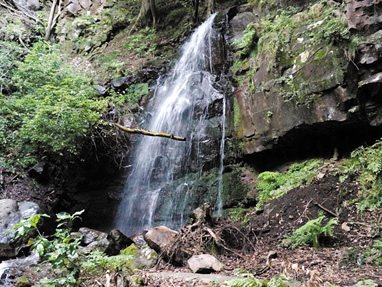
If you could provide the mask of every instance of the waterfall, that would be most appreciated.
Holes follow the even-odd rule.
[[[214,73],[213,63],[214,41],[218,36],[213,28],[214,14],[198,27],[187,42],[182,47],[181,56],[170,73],[166,77],[158,79],[154,94],[147,108],[147,130],[169,133],[187,138],[187,142],[180,142],[168,139],[153,137],[143,137],[134,152],[135,157],[132,161],[132,169],[127,179],[115,221],[116,227],[126,234],[130,235],[160,224],[175,228],[185,223],[189,214],[196,204],[200,204],[208,200],[201,198],[195,198],[196,192],[192,187],[193,183],[203,174],[204,170],[215,167],[220,170],[220,175],[219,183],[212,187],[216,189],[215,198],[210,202],[217,203],[217,208],[221,210],[222,168],[224,145],[224,115],[220,116],[225,108],[224,95],[215,87],[217,77]]]

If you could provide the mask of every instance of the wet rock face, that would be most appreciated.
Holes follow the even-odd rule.
[[[17,203],[14,199],[2,199],[0,202],[0,242],[5,243],[12,242],[13,239],[12,232],[7,234],[8,230],[15,225],[20,222],[20,220],[24,218],[38,213],[40,210],[39,206],[35,203],[26,201]]]
[[[382,24],[382,18],[381,14],[382,10],[382,3],[371,0],[364,0],[360,1],[354,0],[345,0],[346,6],[347,20],[349,29],[353,29],[361,31],[370,32],[374,32],[378,30],[378,25]]]
[[[313,30],[325,24],[324,20],[305,24],[302,13],[297,13],[292,20],[300,24],[300,28],[293,28],[293,34],[283,33],[283,48],[274,54],[261,49],[255,60],[247,56],[248,61],[243,63],[236,74],[241,77],[240,82],[235,91],[234,111],[236,136],[241,140],[244,154],[257,155],[267,151],[277,151],[294,149],[298,152],[297,146],[305,142],[312,143],[312,149],[324,144],[333,147],[343,140],[346,133],[359,137],[363,130],[375,131],[374,137],[381,137],[380,128],[382,124],[382,100],[380,96],[382,85],[382,31],[380,27],[382,12],[378,3],[374,7],[371,1],[359,1],[347,0],[345,10],[339,6],[332,10],[332,14],[346,20],[348,28],[365,37],[352,56],[349,52],[350,42],[333,41],[325,42],[325,38],[311,41],[311,36],[307,37],[305,31]],[[233,41],[242,35],[242,26],[262,13],[256,11],[252,14],[246,10],[231,19],[230,37]],[[317,2],[309,9],[318,15],[329,8]],[[244,58],[236,53],[236,59]],[[260,33],[255,37],[263,37]],[[257,61],[254,65],[251,61]]]

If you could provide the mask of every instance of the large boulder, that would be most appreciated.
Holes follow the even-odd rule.
[[[2,199],[4,200],[0,200],[0,243],[4,243],[10,241],[12,237],[6,234],[9,229],[21,220],[19,211],[18,206],[16,201],[11,199]]]
[[[171,247],[175,242],[176,241],[179,234],[178,232],[164,226],[156,226],[158,227],[151,228],[144,236],[144,238],[148,245],[158,253],[165,252],[171,248]]]
[[[25,201],[21,202],[17,202],[12,199],[2,199],[0,202],[0,258],[8,258],[13,257],[17,255],[17,251],[14,247],[14,231],[7,232],[14,226],[18,223],[24,218],[39,213],[40,209],[39,205],[33,202]]]
[[[217,272],[221,271],[224,267],[224,264],[220,262],[217,258],[211,255],[207,254],[201,254],[199,255],[195,255],[190,258],[187,262],[189,268],[195,273],[206,273]]]
[[[40,6],[39,0],[13,0],[13,3],[18,7],[25,10],[25,9],[35,11],[39,10]]]

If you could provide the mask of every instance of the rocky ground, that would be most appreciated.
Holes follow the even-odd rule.
[[[356,182],[339,182],[338,177],[325,172],[316,177],[312,184],[306,187],[294,189],[282,197],[269,202],[260,211],[250,208],[234,221],[230,219],[218,220],[185,227],[180,241],[174,246],[175,250],[180,246],[192,254],[211,253],[211,245],[217,253],[216,257],[225,265],[223,270],[208,277],[192,274],[188,268],[179,263],[175,266],[162,260],[152,269],[140,272],[145,286],[219,286],[220,282],[237,275],[238,268],[245,269],[260,279],[269,279],[281,273],[285,274],[300,283],[311,284],[305,286],[323,286],[327,283],[343,286],[353,286],[361,280],[371,279],[377,284],[382,285],[382,267],[375,264],[375,260],[381,256],[382,250],[373,249],[374,240],[381,240],[382,208],[372,211],[360,212],[352,201],[361,190]],[[329,218],[338,217],[339,221],[335,227],[333,236],[320,238],[321,248],[303,247],[293,249],[286,247],[289,243],[285,237],[310,220],[316,218],[321,212]],[[19,201],[26,200],[37,201],[43,206],[51,205],[56,199],[55,190],[48,187],[40,189],[28,177],[18,176],[3,170],[2,181],[8,188],[0,193],[0,198],[13,198]],[[83,284],[83,286],[95,286],[93,281],[106,282],[106,275]]]
[[[339,286],[354,286],[358,281],[370,279],[377,284],[382,285],[382,268],[372,263],[378,255],[366,256],[373,244],[373,240],[380,240],[381,236],[380,232],[382,215],[382,209],[360,213],[350,202],[358,191],[358,186],[354,184],[339,183],[337,178],[333,176],[325,176],[307,187],[293,190],[281,198],[274,200],[267,205],[261,213],[253,211],[249,216],[249,222],[236,223],[236,226],[248,240],[242,240],[242,249],[236,248],[230,251],[223,250],[224,255],[217,256],[225,265],[224,270],[218,275],[234,276],[236,268],[242,268],[250,272],[260,279],[269,279],[276,275],[283,273],[301,283],[310,284],[305,286],[323,286],[329,283]],[[339,223],[335,228],[333,237],[321,238],[321,247],[317,249],[310,247],[305,247],[294,249],[284,247],[281,243],[287,244],[284,238],[309,220],[317,217],[320,211],[328,217],[339,216]],[[200,278],[187,279],[181,280],[176,274],[180,272],[190,272],[186,267],[174,267],[168,264],[159,264],[155,270],[151,270],[144,273],[147,286],[217,286],[207,284]],[[233,238],[221,232],[225,225],[227,230],[232,231],[232,223],[222,222],[211,228],[216,234],[223,235],[227,241]],[[175,273],[164,276],[150,275],[170,271]],[[240,233],[231,233],[234,238]],[[253,245],[249,246],[251,240]]]

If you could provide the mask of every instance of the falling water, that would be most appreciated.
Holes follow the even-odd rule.
[[[193,206],[190,201],[193,195],[192,184],[195,177],[191,178],[190,174],[196,174],[200,176],[207,165],[211,168],[212,162],[216,167],[222,164],[223,156],[218,154],[224,149],[224,143],[219,143],[224,137],[224,117],[217,117],[212,112],[220,102],[220,115],[225,106],[224,96],[214,87],[217,78],[213,73],[213,42],[216,37],[216,33],[213,28],[214,14],[196,30],[188,41],[182,48],[182,55],[169,75],[163,79],[159,79],[152,99],[147,107],[149,122],[146,128],[152,131],[164,132],[187,138],[187,142],[183,142],[155,137],[143,137],[139,145],[135,150],[131,173],[128,177],[121,202],[117,213],[115,225],[126,234],[132,234],[156,225],[162,224],[175,228],[184,223]],[[220,176],[218,198],[213,199],[217,202],[217,208],[221,210],[221,178]],[[214,155],[213,149],[217,149]]]

